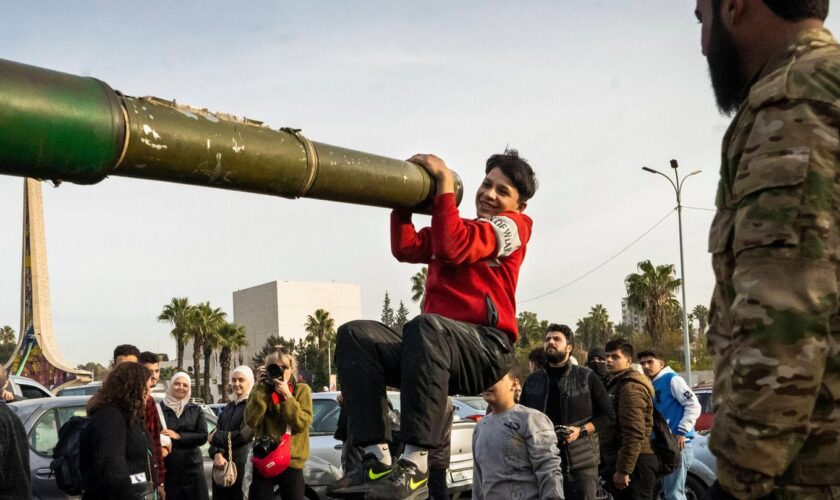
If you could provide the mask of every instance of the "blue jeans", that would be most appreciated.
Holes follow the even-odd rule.
[[[692,441],[687,439],[685,445],[681,453],[681,462],[679,467],[672,473],[662,478],[662,491],[666,500],[686,500],[685,489],[686,476],[694,457]]]

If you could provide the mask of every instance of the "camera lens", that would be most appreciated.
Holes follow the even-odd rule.
[[[269,377],[273,379],[276,378],[282,378],[283,376],[283,372],[277,365],[273,364],[267,367],[267,372]]]

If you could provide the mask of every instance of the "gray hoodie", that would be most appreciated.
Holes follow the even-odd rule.
[[[539,411],[518,405],[504,412],[486,415],[477,425],[473,437],[473,458],[474,462],[472,500],[533,500],[564,499],[561,467],[554,428],[548,417]]]

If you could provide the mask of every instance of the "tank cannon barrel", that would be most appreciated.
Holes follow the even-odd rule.
[[[113,175],[212,187],[292,198],[302,197],[427,212],[436,189],[434,181],[422,167],[412,163],[311,141],[296,129],[286,128],[275,130],[257,121],[184,105],[153,97],[132,97],[121,94],[100,80],[72,75],[0,59],[0,174],[91,184]],[[459,203],[462,193],[460,178],[457,185]]]

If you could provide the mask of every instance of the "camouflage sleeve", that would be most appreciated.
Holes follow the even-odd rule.
[[[725,364],[715,376],[729,376],[730,390],[719,397],[714,429],[721,429],[722,448],[731,450],[738,466],[775,478],[783,474],[802,448],[815,407],[829,357],[831,338],[830,320],[838,308],[838,255],[840,240],[837,213],[840,148],[838,144],[838,110],[830,105],[797,101],[781,101],[759,110],[731,185],[734,214],[732,245],[735,261],[729,290],[732,300],[729,310]]]

